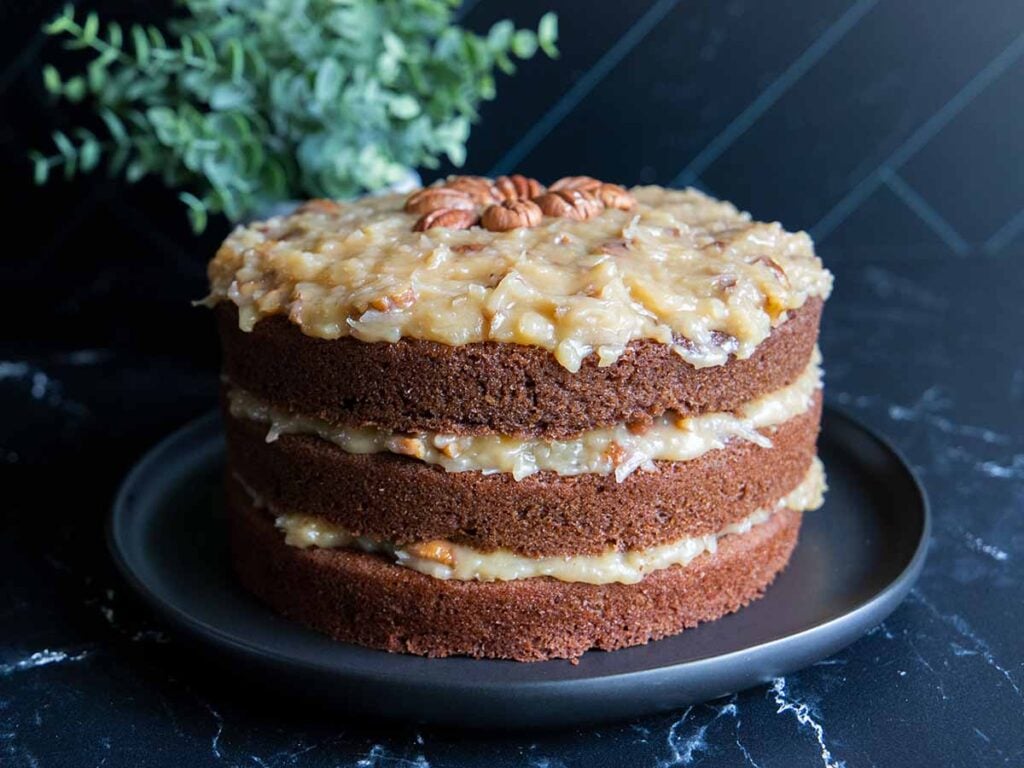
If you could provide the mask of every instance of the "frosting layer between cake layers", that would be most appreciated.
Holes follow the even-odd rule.
[[[439,579],[469,581],[509,581],[549,576],[560,581],[594,584],[637,584],[649,573],[673,566],[685,566],[701,554],[716,552],[720,538],[732,535],[741,535],[766,522],[779,510],[806,511],[820,507],[826,489],[823,465],[815,458],[800,484],[771,508],[761,509],[715,532],[698,537],[689,537],[643,550],[624,551],[612,550],[596,555],[529,557],[505,549],[486,551],[444,541],[431,541],[400,547],[391,542],[355,535],[344,528],[323,519],[301,514],[275,514],[275,525],[284,535],[285,545],[299,548],[352,549],[385,555],[399,565]],[[254,492],[246,489],[254,506],[274,514],[273,508]]]
[[[611,474],[620,482],[637,469],[653,469],[653,461],[686,461],[723,446],[732,439],[742,439],[770,449],[772,442],[765,430],[809,410],[815,392],[821,388],[820,354],[815,350],[809,365],[792,384],[741,405],[734,413],[707,413],[688,417],[666,414],[641,428],[623,424],[610,428],[589,430],[572,439],[550,440],[492,435],[459,436],[428,432],[400,433],[373,427],[339,427],[320,419],[280,409],[244,390],[230,386],[227,395],[230,415],[268,425],[267,442],[273,442],[283,434],[313,435],[333,443],[348,453],[363,454],[390,452],[440,466],[449,472],[472,471],[509,473],[518,480],[543,470],[567,477],[584,473]]]

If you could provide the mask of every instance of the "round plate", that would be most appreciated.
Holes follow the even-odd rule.
[[[628,717],[674,708],[730,693],[796,670],[838,651],[885,618],[907,593],[923,564],[930,525],[926,496],[896,451],[846,415],[826,408],[819,447],[830,485],[824,508],[806,515],[792,562],[761,599],[737,613],[648,645],[611,652],[588,651],[576,666],[564,660],[528,663],[461,658],[433,659],[394,654],[338,643],[277,616],[237,586],[230,568],[221,498],[224,446],[218,415],[213,413],[185,427],[151,450],[126,478],[117,496],[108,531],[109,548],[124,576],[161,615],[179,629],[228,656],[271,684],[324,697],[335,707],[361,714],[480,727],[549,726]]]

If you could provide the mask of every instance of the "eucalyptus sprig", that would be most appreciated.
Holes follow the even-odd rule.
[[[53,133],[54,152],[32,152],[35,180],[42,185],[58,170],[69,178],[102,165],[131,182],[151,175],[178,189],[196,231],[204,229],[210,214],[223,213],[236,220],[267,204],[295,197],[348,197],[398,182],[414,167],[436,167],[442,155],[458,166],[465,161],[465,145],[480,102],[495,97],[495,69],[512,74],[515,59],[529,59],[539,50],[556,57],[557,19],[551,12],[541,17],[537,30],[518,29],[508,20],[497,23],[483,36],[454,25],[452,14],[462,0],[179,0],[182,12],[165,26],[103,24],[94,12],[80,18],[70,4],[44,30],[91,56],[84,70],[65,78],[52,64],[42,70],[46,90],[74,102],[90,99],[99,117],[95,126]]]

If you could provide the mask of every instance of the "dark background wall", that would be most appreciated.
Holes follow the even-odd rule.
[[[747,208],[757,216],[811,231],[830,264],[869,255],[928,259],[1009,258],[1024,238],[1024,103],[1024,3],[1013,0],[671,0],[618,2],[468,0],[461,12],[467,25],[481,30],[505,15],[530,25],[549,7],[561,14],[560,60],[537,58],[500,83],[498,102],[486,105],[471,141],[467,170],[486,174],[516,170],[546,179],[580,171],[629,183],[692,184]],[[75,111],[49,102],[40,85],[40,61],[58,53],[38,29],[61,3],[0,0],[0,203],[7,214],[2,347],[15,357],[30,350],[159,346],[213,359],[204,316],[186,303],[203,292],[203,265],[227,227],[217,220],[203,238],[193,237],[173,193],[152,182],[129,187],[98,176],[37,189],[31,185],[27,150],[46,145],[51,127],[75,125]],[[93,0],[85,5],[122,19],[157,19],[172,7],[165,3]]]

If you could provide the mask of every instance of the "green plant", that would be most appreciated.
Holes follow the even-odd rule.
[[[103,164],[132,182],[152,174],[178,189],[196,230],[204,229],[209,215],[222,212],[235,220],[265,204],[291,197],[344,197],[396,183],[413,167],[436,167],[442,155],[458,166],[465,161],[465,142],[481,100],[495,97],[495,67],[509,74],[516,69],[512,58],[529,59],[539,50],[556,57],[557,20],[553,14],[543,16],[535,33],[501,20],[483,37],[453,24],[452,13],[461,0],[179,0],[183,13],[167,23],[166,32],[154,26],[102,24],[94,12],[80,20],[70,5],[44,28],[48,34],[65,38],[67,47],[92,53],[84,72],[65,78],[51,65],[43,69],[46,90],[75,102],[90,98],[98,113],[97,127],[54,133],[55,154],[32,153],[36,182],[44,184],[56,169],[69,178]]]

